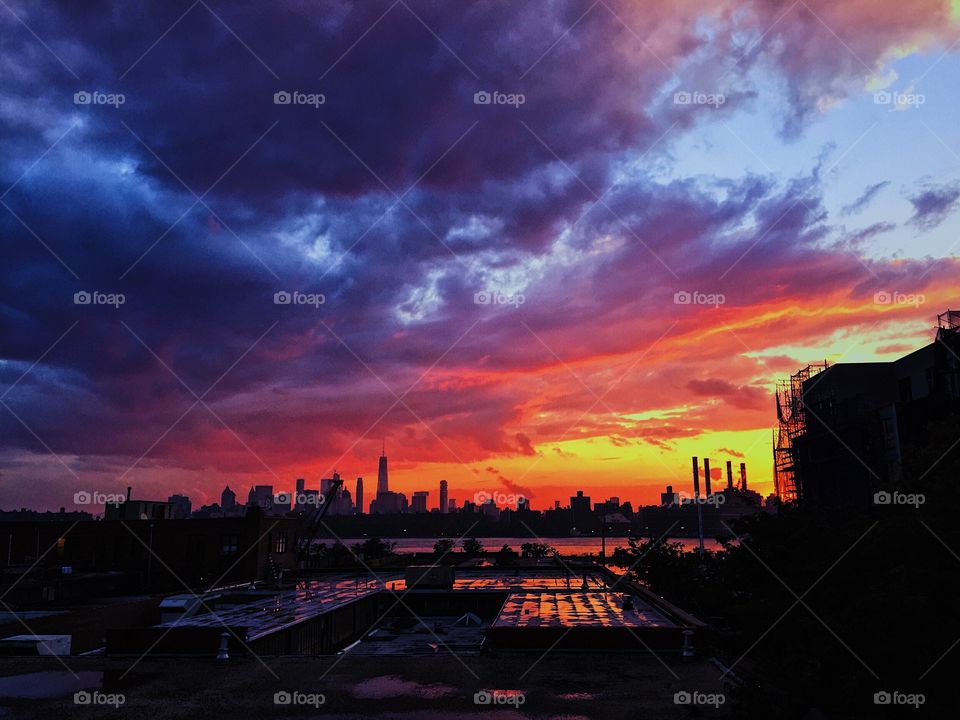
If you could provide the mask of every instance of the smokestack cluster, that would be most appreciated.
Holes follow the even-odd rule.
[[[699,458],[696,456],[692,456],[692,471],[693,477],[694,497],[699,497],[700,487],[700,475]],[[712,496],[710,468],[710,458],[703,458],[703,464],[705,497]],[[730,490],[734,490],[733,463],[729,459],[726,463],[726,488]],[[746,466],[746,462],[740,462],[740,474],[739,489],[745,492],[748,488],[747,483]]]

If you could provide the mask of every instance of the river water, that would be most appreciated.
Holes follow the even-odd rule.
[[[485,537],[478,539],[486,551],[497,551],[505,544],[519,553],[522,544],[536,542],[546,543],[555,549],[562,555],[598,555],[601,549],[601,537],[555,537],[551,538]],[[401,553],[432,552],[434,545],[440,538],[383,538],[396,544],[395,550]],[[618,547],[628,547],[627,539],[622,537],[606,539],[606,551],[608,556]],[[668,540],[673,543],[679,543],[689,552],[698,548],[698,540],[691,538],[677,538]],[[714,539],[704,539],[704,547],[709,550],[720,550],[720,544]],[[362,542],[368,538],[345,538],[347,546]],[[460,549],[461,543],[457,541],[456,550]]]

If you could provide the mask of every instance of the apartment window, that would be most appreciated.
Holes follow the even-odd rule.
[[[276,549],[277,554],[285,553],[287,551],[288,537],[288,533],[284,531],[285,532],[279,532],[277,536]]]
[[[239,549],[239,537],[235,534],[230,535],[222,535],[221,552],[222,555],[234,555],[238,553]]]

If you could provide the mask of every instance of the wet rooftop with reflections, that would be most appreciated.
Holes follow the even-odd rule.
[[[268,593],[258,593],[256,598],[251,601],[226,607],[214,607],[214,612],[201,611],[196,616],[162,624],[158,627],[178,626],[211,627],[245,627],[249,629],[247,638],[254,640],[286,626],[301,622],[383,590],[385,581],[388,585],[398,578],[397,574],[385,573],[379,575],[379,579],[369,576],[338,577],[311,581],[307,587]],[[206,602],[213,607],[212,601]]]
[[[674,623],[658,611],[636,598],[632,598],[632,607],[624,608],[621,594],[589,591],[557,592],[527,592],[511,593],[492,627],[530,628],[549,627],[677,627]]]
[[[563,569],[537,569],[533,570],[473,571],[457,571],[453,591],[511,591],[493,626],[500,627],[632,626],[637,627],[674,627],[670,620],[637,599],[634,609],[623,610],[619,593],[603,591],[606,586],[603,577],[592,573],[572,574]],[[242,593],[224,606],[224,601],[207,600],[213,611],[202,609],[194,616],[160,624],[159,627],[179,626],[206,627],[248,627],[248,640],[255,640],[288,626],[309,620],[361,598],[383,591],[406,592],[407,587],[403,576],[396,573],[379,573],[376,577],[369,575],[336,576],[312,580],[307,587],[280,591],[251,591],[247,601]]]

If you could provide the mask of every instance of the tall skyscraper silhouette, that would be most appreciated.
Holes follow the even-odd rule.
[[[356,481],[356,491],[355,495],[356,499],[356,514],[363,514],[363,477],[358,477]]]
[[[449,508],[448,497],[448,484],[446,480],[440,480],[439,501],[439,511],[444,514],[448,513]]]
[[[385,446],[379,459],[378,474],[377,495],[380,495],[389,492],[388,479],[388,473],[387,458],[385,454]]]

